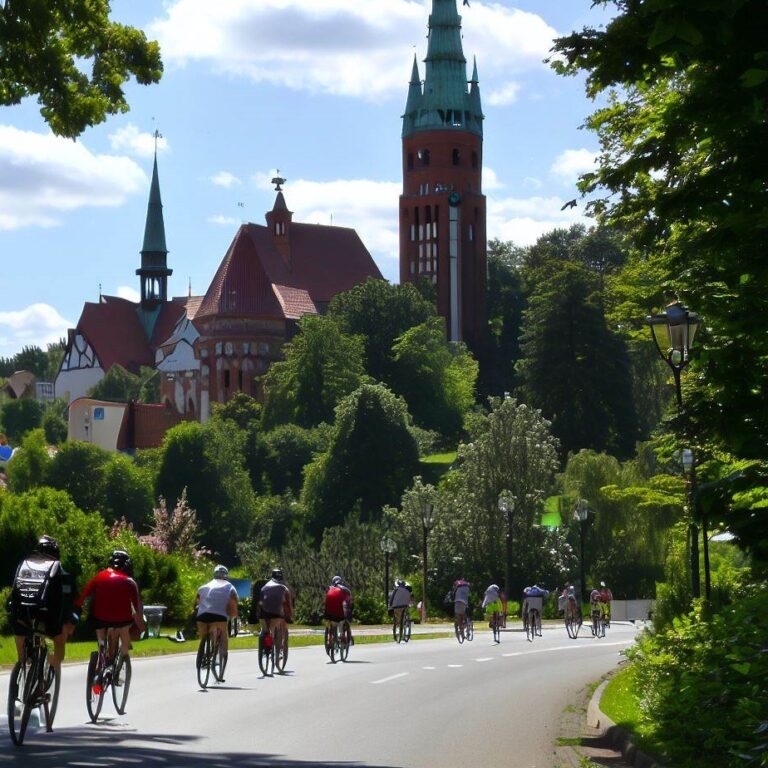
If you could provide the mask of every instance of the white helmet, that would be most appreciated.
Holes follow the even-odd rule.
[[[221,579],[228,579],[228,571],[227,567],[222,564],[218,564],[214,569],[213,574],[214,578]]]

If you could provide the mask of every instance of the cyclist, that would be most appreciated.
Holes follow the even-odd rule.
[[[132,576],[132,560],[125,550],[114,550],[111,556],[108,567],[95,575],[87,584],[75,602],[75,609],[80,610],[87,599],[92,599],[90,612],[96,632],[98,642],[103,643],[106,637],[109,643],[108,656],[114,655],[113,636],[119,636],[121,643],[121,655],[129,657],[131,646],[130,629],[135,624],[142,633],[146,627],[143,617],[143,609],[137,585]]]
[[[606,619],[607,625],[610,628],[611,610],[611,603],[613,599],[612,592],[606,585],[604,581],[601,581],[600,598],[601,608]]]
[[[393,622],[395,626],[399,625],[404,613],[412,603],[412,587],[401,579],[397,579],[394,583],[394,588],[390,594],[389,599],[388,609],[393,615]]]
[[[259,614],[261,621],[263,634],[272,633],[278,625],[284,626],[287,620],[292,619],[293,605],[290,591],[284,583],[284,577],[281,569],[276,568],[271,571],[271,578],[261,588],[259,598]]]
[[[333,623],[334,625],[344,621],[350,622],[352,613],[352,595],[351,590],[340,576],[334,576],[331,580],[330,586],[327,588],[325,596],[325,619]],[[351,644],[354,644],[351,634],[351,630],[347,630]]]
[[[79,617],[73,609],[75,587],[74,578],[61,566],[59,545],[55,539],[45,534],[39,539],[33,552],[19,563],[14,579],[14,585],[8,607],[14,632],[18,661],[24,662],[25,638],[29,632],[29,619],[43,623],[45,635],[53,640],[54,650],[49,663],[52,668],[59,669],[65,654],[66,641]]]
[[[462,578],[458,578],[454,583],[452,593],[454,608],[455,623],[457,627],[465,628],[469,604],[470,583]]]
[[[567,617],[570,617],[572,620],[577,621],[580,613],[577,597],[575,592],[575,588],[573,585],[567,584],[564,588],[560,596],[559,602],[560,610],[564,611]]]
[[[602,614],[600,591],[594,587],[590,593],[589,598],[591,619],[598,622]]]
[[[538,609],[540,618],[541,617],[543,605],[543,600],[548,597],[549,591],[540,587],[535,583],[532,587],[527,587],[523,590],[522,613],[524,628],[527,628],[528,622],[528,613],[530,608]]]
[[[486,613],[491,615],[489,626],[494,630],[494,621],[500,621],[501,612],[502,612],[501,590],[497,584],[491,584],[485,591],[482,603],[482,607]],[[492,616],[496,613],[496,617]]]
[[[198,636],[202,639],[208,633],[214,639],[218,629],[220,633],[220,639],[219,652],[223,662],[226,662],[228,651],[228,640],[227,623],[228,617],[236,617],[238,613],[238,600],[237,593],[234,587],[228,580],[228,569],[223,565],[219,564],[214,568],[213,579],[200,587],[197,593],[195,603]]]

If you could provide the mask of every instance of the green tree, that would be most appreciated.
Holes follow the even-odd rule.
[[[99,509],[108,525],[123,519],[141,529],[148,527],[153,508],[153,487],[148,473],[137,467],[130,457],[119,454],[111,454],[103,468],[102,498]]]
[[[628,356],[621,339],[611,332],[606,324],[597,280],[580,264],[561,261],[556,268],[548,261],[538,272],[543,279],[535,286],[524,314],[521,342],[521,359],[515,364],[520,382],[519,394],[524,401],[541,410],[552,422],[553,431],[560,442],[563,455],[580,448],[607,449],[624,456],[631,454],[637,434],[632,398]]]
[[[46,351],[47,363],[46,371],[44,377],[46,381],[53,382],[57,377],[67,345],[66,340],[62,338],[59,341],[47,344],[47,353]]]
[[[306,429],[293,424],[285,424],[277,427],[263,435],[263,443],[265,451],[263,461],[263,471],[272,493],[280,495],[289,490],[297,496],[301,493],[304,469],[315,455],[327,449],[328,445],[328,429],[318,428]]]
[[[592,207],[606,226],[618,226],[628,234],[643,259],[653,254],[664,267],[664,285],[705,318],[707,333],[701,338],[700,353],[689,368],[688,411],[697,435],[735,456],[765,461],[768,456],[768,418],[765,365],[768,354],[768,316],[765,286],[768,282],[768,266],[765,255],[768,197],[763,166],[768,78],[764,40],[755,32],[768,24],[768,8],[762,0],[716,1],[703,6],[694,0],[682,0],[674,4],[616,2],[618,14],[604,29],[586,29],[555,41],[556,69],[565,74],[587,73],[587,93],[605,104],[587,119],[587,126],[597,133],[602,147],[597,171],[582,178],[582,192],[593,196]]]
[[[0,6],[0,50],[4,51],[0,64],[0,105],[14,105],[31,96],[37,96],[42,116],[56,134],[72,138],[78,136],[86,127],[103,122],[108,115],[126,112],[128,107],[123,88],[124,83],[132,76],[142,85],[158,82],[163,71],[158,42],[148,42],[143,31],[109,20],[110,5],[107,0],[85,3],[74,0],[49,0],[44,3],[30,3],[8,0]]]
[[[393,347],[393,390],[404,398],[415,421],[422,427],[439,431],[445,434],[457,434],[461,429],[464,415],[474,403],[474,389],[477,376],[477,364],[463,344],[449,343],[446,338],[443,318],[434,317],[420,325],[412,327],[397,339]]]
[[[47,483],[47,472],[51,462],[45,435],[42,429],[35,429],[28,433],[22,442],[20,449],[16,451],[7,468],[8,472],[9,487],[15,493],[22,493]]]
[[[306,427],[332,421],[334,408],[340,400],[358,387],[363,379],[363,344],[359,337],[346,335],[332,317],[306,316],[299,321],[299,334],[284,347],[285,360],[272,364],[265,378],[266,401],[264,406],[263,421],[265,428],[270,429],[278,424],[293,423]]]
[[[203,544],[222,557],[232,557],[235,553],[236,543],[248,537],[255,518],[255,497],[243,460],[245,433],[241,430],[232,428],[232,423],[213,421],[205,425],[195,422],[185,422],[174,427],[166,433],[163,445],[163,455],[156,483],[156,495],[168,499],[179,500],[186,487],[189,506],[195,510],[201,527]]]
[[[11,444],[19,444],[27,433],[41,426],[43,411],[43,406],[35,400],[28,398],[20,399],[11,399],[5,402],[0,413],[0,424]]]
[[[362,523],[377,520],[384,505],[396,503],[417,472],[418,464],[418,449],[408,429],[408,413],[404,402],[383,385],[365,384],[342,401],[337,409],[328,451],[316,457],[306,469],[302,498],[307,510],[309,531],[319,540],[322,532],[327,527],[341,524],[353,510],[358,510]]]
[[[105,471],[113,455],[95,444],[78,441],[68,441],[61,446],[52,459],[46,476],[47,484],[56,489],[66,491],[70,496],[77,507],[87,512],[104,512]]]
[[[225,404],[217,403],[213,404],[211,419],[228,420],[234,422],[240,430],[249,430],[254,424],[258,426],[261,419],[261,406],[256,399],[242,392],[236,392]]]
[[[349,291],[336,295],[331,301],[328,315],[337,318],[344,332],[348,334],[362,336],[364,340],[365,369],[374,379],[391,385],[393,372],[392,349],[396,339],[410,328],[426,321],[435,314],[434,306],[420,294],[418,289],[409,283],[394,285],[383,280],[369,279]]]
[[[91,398],[113,402],[126,403],[140,399],[142,384],[142,378],[128,371],[119,364],[114,364],[100,381],[90,389],[88,394]]]
[[[42,420],[42,426],[48,443],[52,445],[57,445],[66,441],[68,435],[67,404],[61,400],[54,400],[46,405],[44,414]]]
[[[47,375],[49,361],[48,356],[40,347],[34,346],[24,346],[21,351],[14,356],[14,371],[18,371],[25,370],[33,373],[36,378],[40,380],[45,380]]]

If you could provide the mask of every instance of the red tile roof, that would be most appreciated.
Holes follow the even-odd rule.
[[[307,314],[317,314],[317,309],[307,291],[288,286],[274,285],[273,288],[276,296],[281,305],[284,314],[287,319],[298,319]]]

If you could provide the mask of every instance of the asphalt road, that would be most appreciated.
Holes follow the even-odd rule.
[[[577,641],[569,640],[563,627],[545,628],[543,637],[530,644],[520,632],[503,632],[500,645],[493,644],[490,632],[478,632],[473,642],[459,646],[454,639],[412,641],[400,646],[390,643],[353,646],[348,663],[329,664],[321,646],[291,649],[285,675],[262,678],[254,650],[231,653],[225,682],[200,692],[196,681],[193,654],[136,660],[126,715],[116,716],[111,700],[106,700],[99,724],[90,724],[85,707],[85,665],[65,665],[55,732],[30,731],[22,748],[12,746],[3,715],[0,739],[0,766],[98,768],[105,766],[143,766],[213,768],[235,765],[298,768],[352,767],[431,768],[450,765],[515,768],[547,768],[551,766],[560,715],[583,687],[617,666],[620,650],[634,642],[634,626],[614,624],[606,638],[594,639],[585,627]],[[9,674],[0,675],[0,695],[5,703]]]

